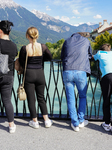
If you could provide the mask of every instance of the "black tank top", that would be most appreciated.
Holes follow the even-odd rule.
[[[30,57],[28,56],[27,68],[30,69],[38,69],[42,68],[42,56],[35,56],[31,57],[30,55]]]

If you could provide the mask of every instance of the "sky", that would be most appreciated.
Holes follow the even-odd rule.
[[[112,0],[12,0],[15,2],[23,7],[24,7],[30,11],[34,9],[39,10],[37,11],[43,12],[55,18],[63,21],[72,25],[77,25],[85,23],[88,23],[99,24],[99,22],[102,22],[103,25],[103,20],[107,20],[108,23],[112,22]]]

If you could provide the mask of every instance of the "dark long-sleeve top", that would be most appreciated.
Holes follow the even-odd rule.
[[[9,69],[10,70],[7,75],[9,75],[13,76],[14,74],[14,60],[18,53],[16,44],[14,43],[10,40],[8,40],[0,39],[0,43],[1,51],[2,54],[7,54],[9,57],[8,63]]]
[[[52,60],[52,56],[49,50],[45,44],[41,44],[42,50],[42,56],[28,56],[27,67],[29,69],[39,69],[43,67],[43,63],[44,61],[48,61]],[[24,68],[25,64],[26,56],[26,46],[23,46],[20,51],[19,58],[20,65]]]
[[[91,72],[90,66],[89,59],[91,59],[92,55],[92,51],[90,43],[88,39],[84,37],[77,33],[74,34],[64,42],[61,53],[61,58],[63,65],[63,70],[77,70],[84,71],[90,74]]]

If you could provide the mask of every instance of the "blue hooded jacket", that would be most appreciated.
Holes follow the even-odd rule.
[[[84,37],[77,33],[74,33],[73,35],[66,40],[65,41],[62,48],[61,54],[61,58],[63,65],[63,71],[68,70],[77,70],[84,71],[90,74],[91,72],[89,59],[91,59],[92,55],[92,51],[91,46],[89,40],[85,37]]]

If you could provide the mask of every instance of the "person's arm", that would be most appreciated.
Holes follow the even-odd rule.
[[[92,56],[95,61],[99,60],[99,52],[98,52],[94,55],[92,55]]]
[[[89,46],[88,51],[89,59],[92,59],[92,49],[89,41]]]
[[[20,64],[24,69],[26,57],[26,46],[25,46],[21,47],[21,49],[19,55],[19,60]]]
[[[43,57],[43,61],[51,61],[52,59],[52,55],[48,48],[45,44],[40,44],[42,45]]]
[[[16,48],[16,57],[18,54],[17,45]]]
[[[64,44],[63,44],[61,52],[61,59],[63,62],[63,58],[64,48]]]

